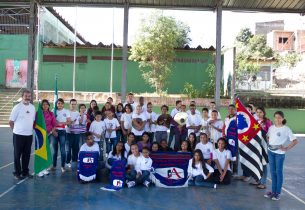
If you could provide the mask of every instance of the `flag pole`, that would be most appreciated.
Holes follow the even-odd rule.
[[[112,97],[113,79],[113,65],[114,49],[114,9],[113,7],[112,16],[112,42],[111,57],[111,67],[110,71],[111,69],[110,74],[110,94]]]

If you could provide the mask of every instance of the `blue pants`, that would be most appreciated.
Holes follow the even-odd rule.
[[[117,138],[106,138],[106,151],[109,155],[110,150],[111,152],[114,146],[115,147],[117,143]]]
[[[117,141],[122,141],[125,145],[126,141],[125,143],[125,137],[124,139],[123,135],[121,128],[120,130],[117,130],[116,133],[117,137]]]
[[[66,163],[70,163],[72,158],[73,163],[74,162],[76,162],[78,158],[79,149],[80,135],[81,134],[77,134],[67,133],[66,148]],[[72,152],[72,157],[71,155]]]
[[[279,154],[272,152],[268,150],[269,165],[271,174],[272,182],[272,192],[275,193],[280,194],[283,182],[283,167],[285,158],[285,154]]]
[[[267,169],[267,165],[263,165],[263,173],[262,177],[260,181],[260,184],[266,185],[268,170]]]
[[[133,169],[133,170],[127,172],[126,175],[126,179],[129,181],[135,181],[136,180],[136,176],[137,174],[136,170]]]
[[[136,179],[136,183],[139,184],[141,184],[145,182],[146,181],[150,181],[150,172],[145,170],[143,170],[141,175]]]
[[[58,144],[60,146],[61,160],[61,167],[63,167],[65,166],[66,158],[65,144],[66,138],[66,131],[64,130],[57,130],[58,134],[58,136],[54,138],[52,144],[54,153],[53,156],[53,167],[56,167],[57,163],[58,148]]]
[[[167,136],[167,131],[156,131],[155,134],[156,142],[160,144],[161,140],[167,140],[168,134]]]
[[[174,130],[174,126],[170,126],[170,130],[168,142],[168,146],[171,147],[172,142],[174,138],[175,134]]]
[[[198,176],[193,177],[193,179],[188,181],[188,186],[198,186],[203,187],[214,188],[214,183],[210,182],[209,180],[205,180],[203,176],[202,175],[198,175]]]

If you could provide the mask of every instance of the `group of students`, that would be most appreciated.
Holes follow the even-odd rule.
[[[215,103],[211,102],[208,108],[203,108],[200,112],[196,107],[196,102],[191,100],[188,111],[180,99],[176,101],[176,107],[169,113],[169,107],[165,105],[161,106],[161,115],[154,113],[152,102],[144,103],[144,98],[140,96],[139,103],[134,101],[133,94],[129,93],[124,104],[120,103],[114,106],[111,96],[100,110],[95,100],[91,101],[88,110],[85,104],[79,104],[77,110],[77,102],[74,98],[70,100],[70,110],[64,109],[64,99],[58,99],[55,113],[51,112],[49,103],[46,99],[41,102],[49,138],[53,148],[53,162],[51,171],[56,169],[58,150],[59,145],[61,156],[61,171],[71,170],[71,163],[77,161],[79,151],[99,151],[99,160],[106,162],[106,167],[110,169],[114,161],[125,159],[127,163],[126,170],[127,187],[132,187],[139,183],[149,186],[150,182],[149,178],[152,162],[149,156],[150,152],[166,152],[170,151],[183,152],[191,152],[194,156],[189,161],[188,172],[189,176],[188,185],[216,187],[216,184],[230,184],[232,176],[237,178],[238,154],[233,154],[227,147],[228,141],[226,137],[228,125],[233,118],[236,122],[236,108],[232,103],[228,108],[228,114],[222,121],[220,113],[216,109]],[[274,115],[274,124],[266,117],[266,113],[263,107],[258,107],[254,110],[253,105],[247,105],[247,109],[255,118],[261,126],[262,136],[268,144],[268,160],[264,163],[262,179],[250,183],[261,189],[266,189],[267,165],[269,163],[272,180],[272,191],[267,193],[265,197],[275,200],[280,199],[283,177],[283,165],[285,157],[285,152],[292,148],[297,142],[296,138],[286,123],[283,112],[277,111]],[[186,124],[180,124],[173,119],[178,112],[184,112],[188,114]],[[238,177],[247,183],[252,177],[243,166],[243,176]],[[288,140],[292,142],[288,146],[284,146]],[[49,173],[46,169],[41,175]],[[104,152],[104,143],[107,147]],[[171,148],[173,140],[175,145]]]

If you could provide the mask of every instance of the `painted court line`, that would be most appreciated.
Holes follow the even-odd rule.
[[[297,196],[297,195],[294,194],[285,188],[283,186],[282,189],[284,191],[294,198],[300,202],[305,205],[305,201]],[[268,181],[271,182],[272,180],[268,178]]]

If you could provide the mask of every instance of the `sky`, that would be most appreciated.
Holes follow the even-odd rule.
[[[94,44],[102,43],[108,45],[112,43],[113,35],[113,19],[114,21],[114,43],[117,45],[122,45],[123,41],[123,9],[119,8],[97,8],[65,7],[55,7],[54,9],[74,27],[76,22],[77,31],[88,41]],[[235,12],[223,11],[222,36],[222,45],[227,48],[233,47],[234,40],[241,28],[248,27],[254,32],[255,30],[255,23],[276,20],[285,20],[285,30],[305,29],[305,17],[298,14],[264,13],[257,13],[253,12],[249,13],[243,12]],[[171,16],[189,25],[191,32],[189,33],[191,40],[190,47],[196,47],[199,45],[206,47],[215,46],[216,34],[216,13],[207,11],[166,10],[163,10],[163,15]],[[141,20],[149,15],[154,9],[134,8],[130,8],[129,15],[129,31],[128,44],[131,45],[135,39]]]

